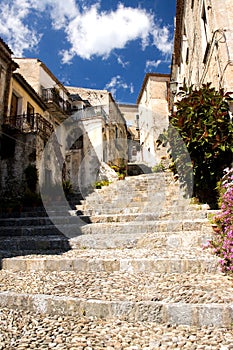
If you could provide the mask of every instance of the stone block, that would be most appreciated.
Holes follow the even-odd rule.
[[[17,258],[6,258],[2,260],[2,268],[6,270],[11,270],[16,272],[19,271],[26,271],[27,269],[27,260],[22,258],[23,259]]]
[[[151,322],[162,323],[163,321],[163,303],[155,302],[140,302],[136,304],[136,312],[135,317],[137,321],[144,322]]]
[[[45,259],[35,259],[31,258],[26,260],[26,267],[27,271],[44,271],[45,269],[46,264],[44,263],[46,262]]]
[[[163,320],[167,323],[181,325],[186,325],[191,326],[193,323],[193,317],[192,304],[188,305],[190,304],[176,303],[178,304],[166,304],[164,305],[165,311],[165,320]]]

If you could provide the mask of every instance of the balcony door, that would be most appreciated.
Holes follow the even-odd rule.
[[[30,126],[32,130],[34,127],[34,108],[28,101],[27,103],[27,122]]]
[[[11,122],[15,127],[16,125],[17,116],[18,110],[19,100],[18,96],[16,96],[13,92],[12,94],[11,103],[10,112]]]

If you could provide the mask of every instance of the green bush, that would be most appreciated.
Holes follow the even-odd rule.
[[[99,180],[101,181],[96,181],[94,184],[94,188],[99,189],[103,187],[104,186],[108,186],[111,182],[107,180]]]
[[[170,152],[175,151],[176,157],[173,156],[174,167],[183,167],[183,174],[189,174],[188,169],[192,169],[194,177],[194,196],[199,198],[200,202],[207,203],[212,207],[216,207],[218,194],[216,189],[218,181],[221,179],[223,170],[232,163],[233,147],[233,127],[231,118],[229,112],[229,106],[228,102],[232,100],[229,93],[224,93],[223,89],[217,90],[209,83],[204,85],[199,89],[192,86],[188,88],[185,86],[179,90],[181,98],[175,105],[177,110],[170,116],[170,125],[166,134],[162,135],[160,143],[169,142],[171,147]],[[184,155],[184,144],[191,158],[191,163],[186,161]],[[174,136],[177,131],[179,137]]]
[[[160,163],[156,165],[151,168],[151,169],[153,173],[163,172],[165,170],[165,166],[164,168],[163,164]]]

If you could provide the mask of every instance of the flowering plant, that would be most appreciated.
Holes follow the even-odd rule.
[[[213,239],[209,243],[209,247],[213,249],[215,254],[220,257],[221,270],[225,273],[233,273],[233,168],[228,168],[224,170],[224,175],[222,181],[222,187],[221,212],[215,216],[213,220],[216,225],[217,229],[215,232]]]

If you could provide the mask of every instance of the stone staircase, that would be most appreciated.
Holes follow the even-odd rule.
[[[68,198],[66,202],[59,200],[53,202],[46,211],[44,207],[36,207],[32,208],[28,207],[24,208],[21,212],[6,213],[6,212],[0,214],[0,258],[22,255],[33,254],[55,254],[64,252],[70,249],[69,239],[63,232],[69,231],[71,232],[76,231],[77,227],[76,223],[77,221],[75,205],[80,202],[81,196],[80,194],[74,194]]]
[[[233,289],[228,277],[221,274],[217,258],[201,247],[212,237],[212,228],[207,217],[214,213],[205,206],[189,204],[189,200],[184,198],[178,181],[175,181],[170,172],[147,174],[127,178],[95,191],[66,215],[60,217],[57,228],[63,230],[64,220],[70,219],[68,235],[63,234],[71,249],[63,254],[55,255],[36,254],[29,256],[16,256],[2,260],[1,286],[5,286],[0,294],[0,307],[20,308],[44,314],[78,315],[103,319],[122,319],[130,322],[137,321],[199,326],[230,327],[233,319]],[[1,230],[6,237],[9,224],[5,227],[1,220]],[[42,217],[43,227],[47,227],[46,219]],[[31,285],[26,283],[27,280],[31,281]]]

